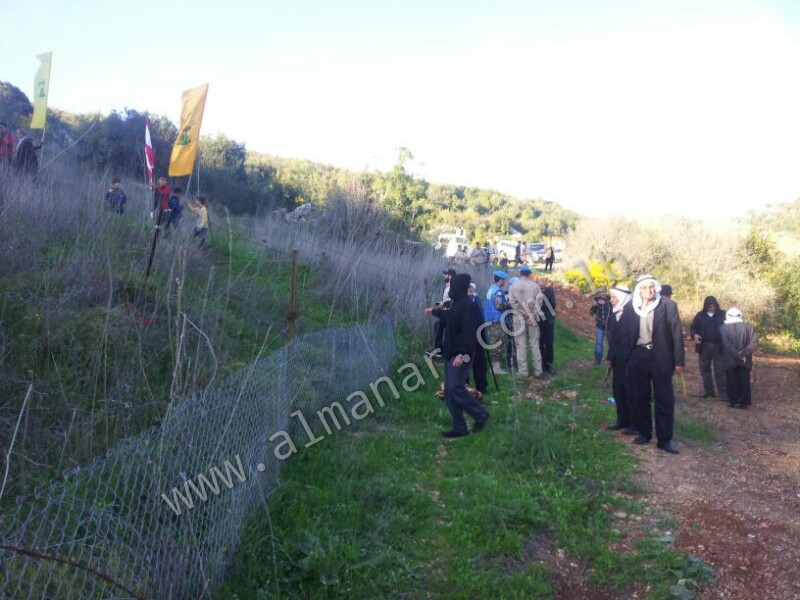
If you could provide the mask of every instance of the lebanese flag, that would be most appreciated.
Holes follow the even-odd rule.
[[[154,154],[151,141],[150,126],[149,119],[145,118],[145,154],[147,170],[148,179],[152,184],[153,178],[154,158]]]

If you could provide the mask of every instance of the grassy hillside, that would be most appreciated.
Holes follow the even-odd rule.
[[[190,243],[191,214],[186,216],[179,233],[158,243],[153,273],[145,285],[144,275],[153,231],[144,190],[128,189],[128,211],[122,216],[107,212],[103,206],[104,182],[101,175],[78,176],[60,168],[33,181],[6,177],[0,184],[0,408],[0,439],[10,441],[27,388],[34,389],[16,440],[6,501],[98,454],[119,440],[158,421],[170,400],[178,401],[212,381],[251,363],[257,355],[281,346],[286,338],[291,262],[288,247],[267,257],[262,250],[245,241],[235,221],[229,229],[222,211],[205,252]],[[324,297],[328,276],[301,263],[298,279],[300,301],[297,330],[301,332],[352,321],[349,311],[336,309]]]

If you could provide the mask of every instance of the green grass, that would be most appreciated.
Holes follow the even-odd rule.
[[[31,407],[30,433],[18,440],[6,502],[47,480],[57,478],[75,463],[85,463],[123,439],[159,421],[169,401],[171,389],[182,398],[210,383],[251,364],[259,352],[263,356],[285,345],[291,270],[291,261],[268,260],[236,236],[229,245],[227,231],[213,239],[205,255],[195,251],[188,256],[180,310],[199,328],[187,327],[181,380],[173,387],[176,340],[176,270],[156,269],[146,285],[130,253],[141,250],[125,232],[142,224],[123,218],[98,231],[90,247],[76,243],[72,234],[48,238],[31,267],[22,272],[5,264],[6,257],[0,257],[0,341],[9,340],[0,347],[0,437],[9,437],[29,382],[34,386],[36,401]],[[308,265],[299,266],[298,334],[353,322],[342,310],[332,310],[321,294],[325,283]],[[158,256],[167,256],[188,245],[188,238],[160,243]],[[32,469],[16,456],[26,456],[42,468]]]
[[[600,386],[604,370],[568,368],[571,360],[591,355],[591,343],[560,326],[557,331],[557,375],[543,394],[527,394],[515,388],[509,376],[501,376],[501,389],[487,397],[492,417],[484,433],[449,442],[438,436],[450,424],[447,409],[433,394],[439,383],[421,366],[427,385],[390,402],[371,416],[290,458],[281,484],[265,511],[247,531],[226,582],[215,594],[217,598],[552,598],[552,576],[537,558],[535,547],[546,539],[574,560],[586,563],[589,581],[624,598],[634,584],[651,587],[653,598],[671,598],[670,587],[683,580],[687,591],[705,576],[696,560],[671,551],[670,541],[655,530],[641,532],[634,554],[616,555],[607,546],[618,537],[610,514],[616,510],[639,513],[642,506],[617,493],[634,490],[635,461],[626,445],[602,426],[614,417]]]
[[[681,439],[692,440],[704,444],[713,444],[719,442],[719,439],[715,433],[705,422],[687,421],[676,417],[674,426],[676,437]]]

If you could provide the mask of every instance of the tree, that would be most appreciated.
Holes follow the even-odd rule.
[[[418,201],[426,197],[425,189],[427,184],[423,180],[418,180],[408,173],[405,166],[409,160],[413,160],[413,156],[407,148],[401,147],[398,152],[398,159],[392,171],[376,180],[376,187],[384,205],[391,213],[400,218],[410,225],[416,215],[420,212],[421,205]]]
[[[20,89],[9,83],[0,81],[0,121],[8,123],[8,128],[12,130],[19,127],[27,127],[29,123],[29,119],[32,114],[33,110],[32,104],[27,97]]]
[[[203,136],[200,142],[200,152],[202,164],[205,168],[220,171],[225,171],[228,175],[241,182],[245,182],[247,177],[245,162],[247,154],[245,144],[232,140],[221,134],[217,134],[214,138]]]

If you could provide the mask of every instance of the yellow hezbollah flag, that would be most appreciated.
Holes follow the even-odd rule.
[[[40,62],[34,81],[34,91],[33,114],[30,126],[31,129],[44,129],[46,124],[47,108],[52,52],[36,55]]]
[[[172,150],[169,172],[169,176],[182,176],[191,174],[193,168],[199,142],[200,130],[208,88],[208,84],[184,92],[182,96],[182,109],[178,136]]]

